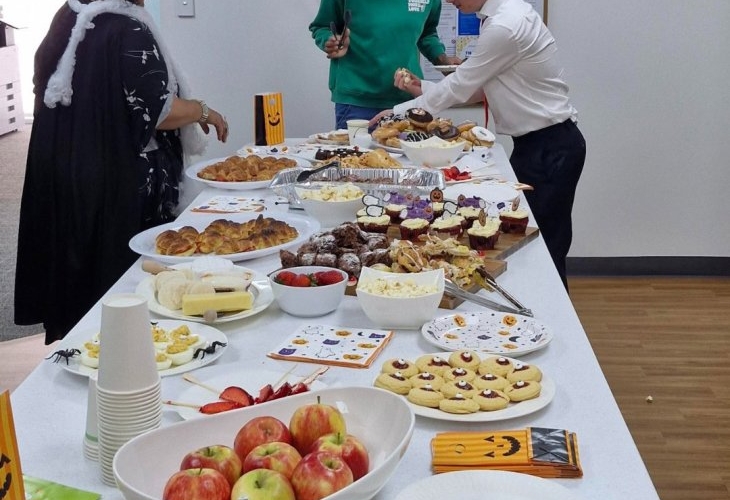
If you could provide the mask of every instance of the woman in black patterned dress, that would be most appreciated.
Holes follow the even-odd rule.
[[[127,247],[131,237],[143,230],[175,219],[184,154],[200,154],[205,146],[205,135],[212,124],[220,141],[225,141],[229,131],[224,117],[201,101],[190,99],[183,76],[176,67],[141,0],[68,0],[58,12],[36,54],[34,82],[35,104],[20,217],[15,294],[15,324],[44,324],[47,344],[63,337],[134,262],[137,256]]]

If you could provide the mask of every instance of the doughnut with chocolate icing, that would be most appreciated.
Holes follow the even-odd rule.
[[[417,129],[425,129],[429,123],[433,121],[433,116],[429,112],[422,108],[410,108],[406,113],[406,117],[409,121],[412,126]]]

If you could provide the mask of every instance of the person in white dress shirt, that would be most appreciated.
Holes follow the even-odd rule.
[[[584,165],[586,150],[585,140],[577,126],[577,113],[569,98],[562,65],[558,61],[555,39],[531,5],[522,0],[447,0],[464,13],[475,13],[481,20],[480,36],[472,53],[454,72],[438,82],[422,81],[410,72],[396,71],[393,84],[417,97],[381,113],[372,120],[373,124],[389,113],[403,114],[410,108],[422,108],[435,115],[457,104],[487,101],[494,120],[495,132],[513,137],[514,146],[510,162],[519,181],[534,186],[534,191],[526,191],[525,195],[557,269],[566,287],[566,259],[572,240],[572,207],[578,182]]]

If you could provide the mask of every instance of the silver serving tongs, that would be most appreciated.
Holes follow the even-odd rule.
[[[299,173],[296,179],[296,183],[301,183],[306,181],[313,175],[327,169],[332,168],[340,168],[340,160],[338,159],[325,164],[321,166],[310,170],[306,170]]]
[[[524,309],[517,309],[504,305],[500,304],[485,297],[466,291],[451,281],[449,280],[445,280],[444,291],[451,295],[497,311],[531,316],[531,313],[527,315]]]
[[[493,276],[483,267],[477,267],[476,272],[475,281],[481,286],[485,288],[489,287],[498,293],[512,304],[519,310],[521,314],[533,317],[533,314],[531,310],[527,308],[513,296],[498,284]]]

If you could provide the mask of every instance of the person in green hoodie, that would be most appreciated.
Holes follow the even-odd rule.
[[[336,129],[345,129],[347,119],[371,119],[378,113],[410,98],[410,94],[393,87],[393,73],[400,68],[405,68],[422,78],[419,53],[435,65],[460,64],[461,58],[446,55],[445,48],[438,35],[437,30],[441,12],[441,0],[321,0],[319,10],[309,29],[318,47],[325,52],[330,60],[329,87],[335,107]],[[345,14],[348,10],[349,21],[345,27]]]

